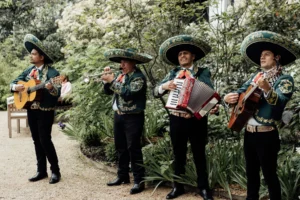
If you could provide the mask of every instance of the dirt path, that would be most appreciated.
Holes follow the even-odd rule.
[[[171,189],[167,187],[160,187],[152,196],[153,187],[146,187],[145,191],[139,194],[134,195],[130,195],[129,191],[132,185],[130,184],[113,187],[107,187],[106,182],[114,178],[116,174],[100,169],[94,163],[83,157],[79,150],[79,146],[78,142],[70,139],[60,131],[57,125],[53,125],[53,129],[52,133],[53,141],[57,151],[62,177],[59,183],[52,185],[48,183],[49,179],[45,179],[33,183],[28,181],[28,178],[35,174],[36,170],[36,164],[33,143],[30,134],[29,129],[25,127],[25,120],[21,120],[21,133],[17,135],[16,121],[13,121],[12,139],[8,137],[7,120],[7,112],[0,112],[0,190],[0,200],[4,199],[45,200],[49,199],[60,200],[89,200],[93,199],[98,200],[111,200],[115,199],[128,200],[162,200]],[[187,193],[176,199],[181,200],[185,199],[190,200],[203,199],[195,193]],[[48,175],[52,174],[48,165]]]

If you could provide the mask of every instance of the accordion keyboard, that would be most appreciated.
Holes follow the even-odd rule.
[[[186,79],[174,79],[174,82],[177,86],[178,87],[174,90],[170,91],[170,93],[165,107],[171,109],[178,109],[177,106],[179,98],[179,95],[185,80]]]

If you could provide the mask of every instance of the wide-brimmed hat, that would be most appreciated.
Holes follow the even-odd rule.
[[[120,63],[122,59],[125,59],[132,60],[136,61],[136,64],[139,64],[146,63],[152,60],[152,56],[149,55],[144,53],[138,53],[136,49],[128,48],[126,49],[111,49],[104,52],[104,56],[111,61],[114,62]]]
[[[208,54],[211,50],[211,48],[208,44],[201,40],[195,38],[190,35],[180,35],[172,37],[171,37],[161,44],[159,51],[159,54],[162,60],[167,63],[173,65],[177,65],[179,64],[178,57],[179,52],[185,50],[189,51],[195,55],[195,57],[194,61],[196,61],[202,58]]]
[[[245,38],[241,45],[241,53],[244,58],[250,62],[256,65],[260,66],[260,59],[262,51],[267,50],[271,51],[275,54],[281,56],[280,60],[280,64],[283,66],[291,63],[300,57],[300,46],[295,43],[287,38],[279,34],[269,31],[258,31],[250,34]]]
[[[50,55],[46,48],[40,40],[35,36],[31,34],[26,34],[26,36],[24,38],[24,45],[26,49],[30,54],[32,50],[32,49],[36,49],[44,53],[44,59],[45,63],[53,63],[54,61]]]

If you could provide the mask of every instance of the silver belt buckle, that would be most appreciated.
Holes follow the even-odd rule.
[[[255,130],[255,126],[249,125],[247,125],[247,128],[249,132],[253,133]]]

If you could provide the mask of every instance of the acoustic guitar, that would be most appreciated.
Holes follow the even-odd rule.
[[[42,97],[42,91],[39,89],[43,89],[47,83],[51,83],[53,85],[60,85],[62,82],[63,76],[59,76],[52,78],[48,81],[41,83],[41,81],[39,80],[32,79],[26,82],[24,81],[18,81],[17,85],[18,84],[20,84],[24,85],[25,89],[24,90],[20,92],[16,91],[14,93],[14,102],[17,109],[20,109],[27,108],[31,105],[33,101],[41,101]]]
[[[247,122],[253,115],[256,110],[257,106],[262,94],[262,90],[258,88],[258,85],[257,85],[254,80],[247,89],[246,92],[240,94],[237,105],[233,108],[230,119],[228,124],[228,128],[232,129],[234,131],[240,132]],[[273,77],[278,75],[281,71],[282,70],[275,70],[274,72],[272,71],[267,74],[264,78],[264,79],[268,80]],[[262,76],[262,72],[255,77],[256,81],[257,80]]]

